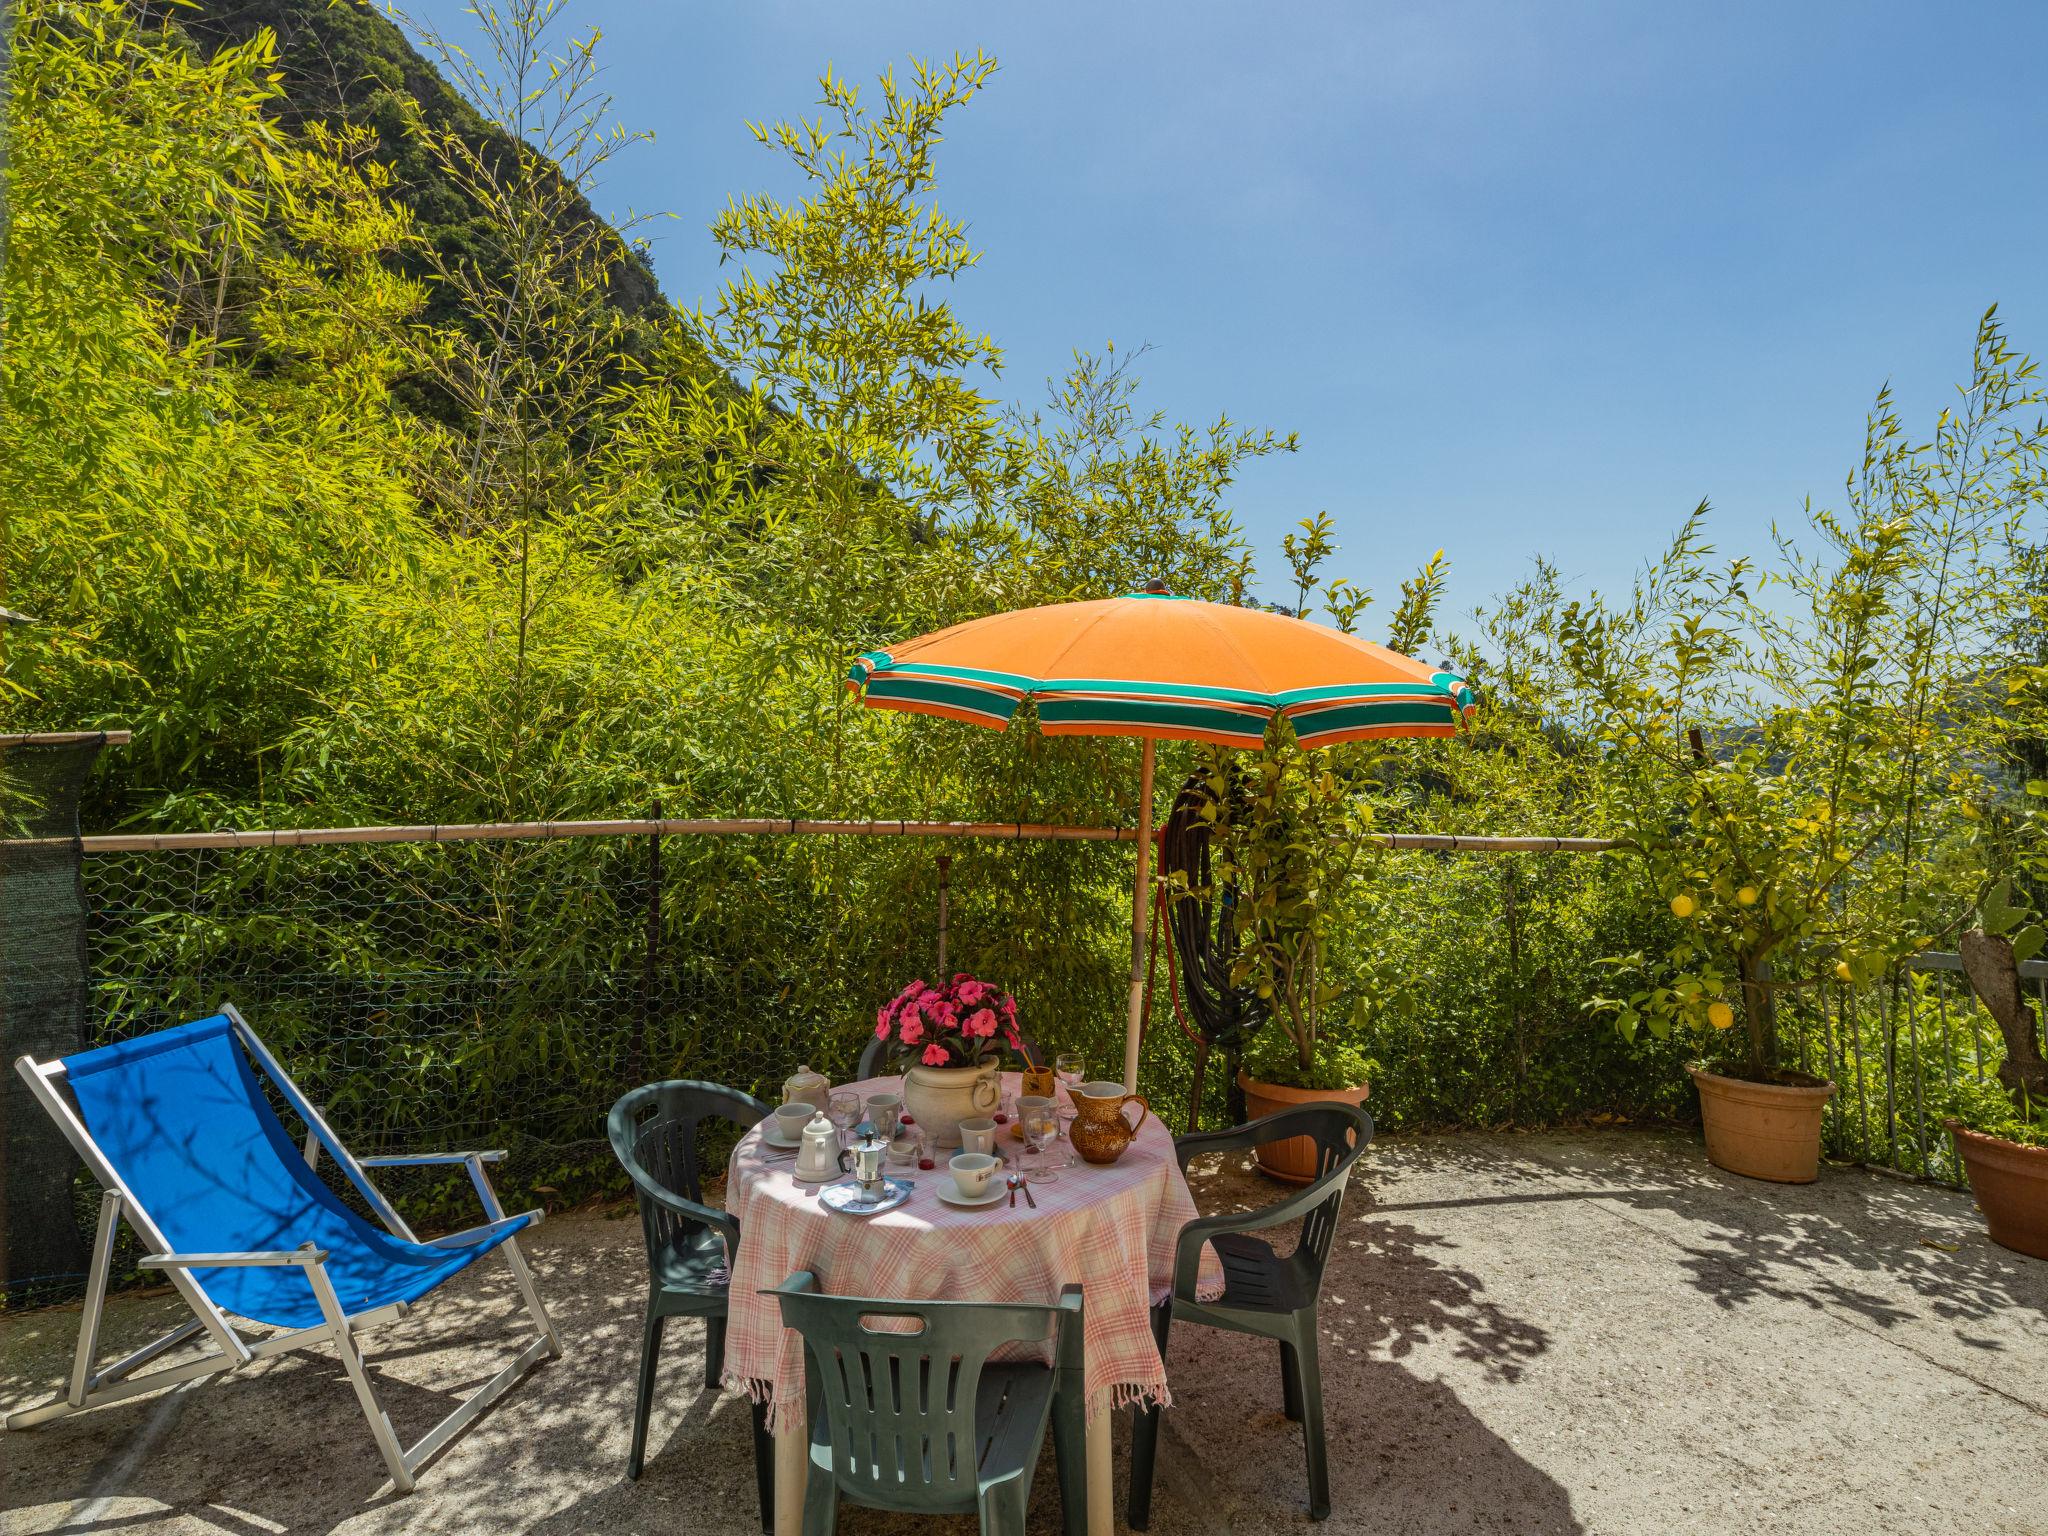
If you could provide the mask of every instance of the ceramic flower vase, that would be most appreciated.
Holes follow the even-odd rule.
[[[904,1112],[912,1117],[937,1147],[957,1147],[961,1144],[960,1121],[990,1115],[1000,1102],[999,1067],[994,1060],[978,1066],[949,1067],[911,1066],[904,1075],[902,1094]]]

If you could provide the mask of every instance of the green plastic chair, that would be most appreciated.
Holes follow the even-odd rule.
[[[704,1081],[666,1081],[631,1090],[614,1105],[607,1120],[610,1145],[634,1184],[642,1218],[650,1281],[643,1333],[628,1477],[636,1480],[641,1473],[663,1329],[670,1317],[702,1317],[707,1328],[704,1385],[717,1388],[723,1374],[731,1272],[741,1236],[737,1217],[704,1204],[697,1141],[704,1120],[722,1120],[746,1130],[771,1113],[768,1105],[743,1092]],[[753,1439],[762,1530],[772,1529],[773,1457],[765,1422],[765,1405],[753,1404]]]
[[[1170,1298],[1152,1310],[1153,1331],[1163,1360],[1172,1322],[1193,1323],[1275,1339],[1279,1345],[1284,1410],[1288,1418],[1303,1423],[1312,1520],[1328,1518],[1330,1502],[1317,1331],[1317,1302],[1350,1170],[1375,1133],[1372,1119],[1364,1111],[1335,1102],[1296,1106],[1234,1129],[1178,1137],[1175,1151],[1183,1173],[1193,1156],[1253,1147],[1299,1136],[1314,1138],[1319,1174],[1310,1184],[1276,1204],[1248,1213],[1199,1219],[1184,1226],[1178,1238]],[[1148,1529],[1161,1411],[1155,1407],[1137,1414],[1133,1435],[1127,1524],[1134,1530]],[[1203,1244],[1214,1244],[1225,1275],[1225,1291],[1215,1302],[1200,1302],[1195,1293]],[[1251,1232],[1303,1218],[1297,1246],[1284,1257]]]
[[[777,1289],[784,1323],[804,1337],[811,1442],[803,1525],[805,1536],[833,1536],[840,1498],[870,1508],[924,1515],[978,1513],[984,1536],[1024,1536],[1031,1481],[1051,1420],[1067,1536],[1082,1536],[1086,1529],[1083,1310],[1080,1286],[1067,1286],[1056,1306],[900,1301],[824,1296],[813,1273],[800,1270]],[[990,1352],[1007,1342],[1051,1343],[1053,1363],[989,1363]],[[872,1328],[865,1319],[913,1319],[918,1329],[901,1332]]]

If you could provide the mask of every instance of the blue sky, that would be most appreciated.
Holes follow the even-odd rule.
[[[1718,545],[1761,553],[1771,521],[1796,522],[1804,496],[1832,500],[1859,452],[1864,409],[1889,378],[1917,427],[1930,422],[1967,366],[1977,316],[1995,299],[2018,345],[2048,354],[2048,198],[2039,157],[2048,137],[2048,3],[1982,4],[1174,4],[684,3],[680,0],[572,0],[569,25],[598,28],[618,116],[658,137],[612,163],[597,199],[602,210],[673,210],[652,232],[657,274],[679,303],[709,299],[721,277],[706,227],[729,193],[792,188],[745,122],[811,114],[824,66],[861,82],[908,58],[988,50],[1002,64],[989,89],[954,121],[940,161],[942,207],[967,221],[984,258],[946,297],[1007,349],[1006,393],[1034,400],[1076,347],[1151,345],[1142,370],[1154,405],[1200,424],[1218,415],[1301,434],[1300,453],[1254,465],[1235,494],[1273,596],[1283,592],[1278,540],[1302,516],[1329,509],[1344,547],[1330,569],[1375,590],[1384,617],[1402,579],[1440,545],[1449,552],[1456,615],[1519,578],[1540,551],[1582,585],[1619,586],[1700,498],[1713,500]],[[457,0],[433,0],[424,13],[453,18]]]

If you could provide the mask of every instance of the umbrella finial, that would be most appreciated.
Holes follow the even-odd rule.
[[[1143,589],[1147,594],[1166,594],[1169,590],[1167,583],[1162,577],[1155,576],[1148,579],[1145,583]]]

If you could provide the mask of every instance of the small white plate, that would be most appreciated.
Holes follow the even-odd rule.
[[[761,1123],[761,1141],[767,1145],[783,1150],[795,1150],[801,1147],[801,1136],[795,1139],[785,1140],[775,1133],[775,1122],[771,1119],[764,1119]]]
[[[1006,1184],[994,1180],[981,1197],[969,1197],[962,1192],[953,1178],[949,1176],[936,1185],[936,1193],[942,1202],[958,1207],[971,1209],[989,1206],[1007,1197],[1008,1189]]]

